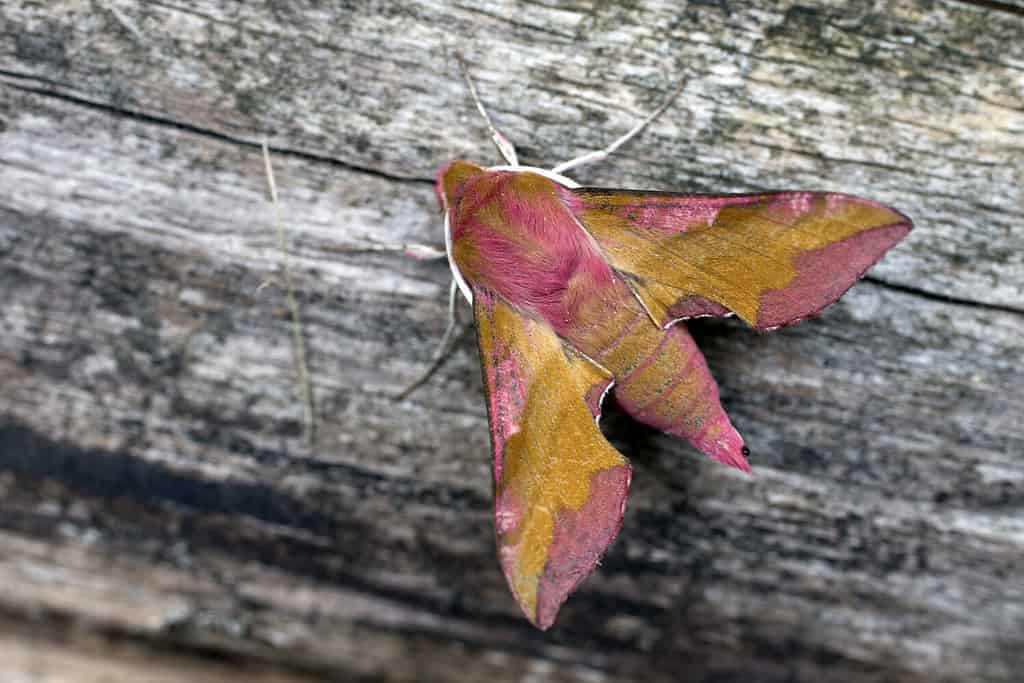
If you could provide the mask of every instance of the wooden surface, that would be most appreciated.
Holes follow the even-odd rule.
[[[5,681],[791,681],[1019,681],[1024,663],[1024,12],[1019,2],[639,2],[347,3],[16,1],[0,4],[0,678]],[[764,336],[728,320],[694,324],[734,421],[752,448],[755,477],[745,477],[700,458],[689,446],[612,414],[605,430],[634,463],[634,486],[621,536],[548,634],[536,633],[518,613],[494,557],[486,420],[472,332],[464,333],[440,374],[402,403],[389,397],[424,368],[445,324],[446,264],[350,249],[372,243],[442,241],[432,175],[451,158],[496,159],[451,58],[453,47],[466,53],[487,102],[526,163],[550,166],[616,138],[682,79],[688,86],[668,114],[611,161],[578,170],[583,184],[730,192],[788,188],[843,190],[888,202],[914,217],[917,229],[841,302],[817,319]],[[291,243],[320,426],[315,447],[303,445],[286,299],[279,287],[258,288],[281,271],[257,142],[269,137]]]

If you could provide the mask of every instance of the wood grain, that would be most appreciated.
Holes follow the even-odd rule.
[[[496,681],[1015,681],[1024,665],[1024,163],[1024,15],[1018,3],[925,2],[635,3],[418,3],[15,2],[0,5],[0,540],[0,664],[13,681],[251,680]],[[455,67],[454,49],[467,55],[484,97],[526,163],[549,166],[608,143],[685,79],[687,88],[663,118],[609,162],[579,169],[576,179],[594,185],[702,191],[839,190],[874,197],[910,214],[917,228],[869,277],[822,317],[764,336],[729,321],[691,325],[720,383],[727,408],[753,451],[754,477],[736,475],[612,411],[603,428],[635,464],[634,487],[621,537],[548,634],[536,633],[518,614],[494,556],[486,419],[473,334],[467,330],[439,374],[404,402],[390,396],[423,369],[444,327],[447,265],[352,247],[442,240],[432,175],[451,158],[496,159]],[[291,244],[320,425],[316,447],[304,446],[288,315],[258,142],[269,137]]]

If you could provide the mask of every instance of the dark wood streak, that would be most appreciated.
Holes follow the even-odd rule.
[[[211,1],[195,8],[166,3],[0,3],[0,367],[0,661],[8,678],[81,681],[546,681],[1017,681],[1024,666],[1024,431],[1022,194],[1024,21],[1018,2],[551,3],[498,1],[485,12],[432,0],[359,7]],[[371,243],[442,242],[432,176],[452,158],[497,161],[450,56],[452,35],[478,78],[481,92],[525,163],[548,167],[612,140],[686,78],[688,86],[664,117],[607,163],[577,169],[582,185],[712,193],[788,188],[850,192],[900,207],[917,229],[836,306],[796,327],[761,336],[732,319],[689,324],[721,385],[723,401],[753,451],[754,478],[744,478],[697,457],[688,446],[624,419],[609,396],[601,427],[634,464],[633,490],[621,536],[548,634],[536,633],[518,614],[495,559],[486,413],[473,335],[463,335],[439,374],[404,403],[388,398],[423,368],[444,328],[446,265],[353,250]],[[321,424],[316,448],[303,446],[284,298],[274,286],[258,290],[279,265],[258,148],[269,135],[293,256]]]

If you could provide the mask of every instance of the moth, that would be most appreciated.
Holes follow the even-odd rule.
[[[594,568],[621,527],[632,472],[628,461],[605,440],[598,426],[603,398],[613,389],[618,402],[634,419],[686,439],[700,452],[726,465],[749,473],[748,450],[720,403],[718,387],[683,321],[696,317],[734,315],[758,331],[769,331],[816,314],[842,296],[863,274],[912,229],[908,216],[875,201],[840,193],[799,191],[711,195],[582,187],[564,174],[573,167],[607,157],[660,114],[672,98],[608,147],[548,169],[520,165],[513,144],[496,129],[466,72],[470,92],[505,163],[488,168],[468,161],[452,161],[437,174],[436,191],[443,212],[446,253],[453,277],[452,302],[457,288],[473,306],[493,451],[496,536],[502,570],[523,613],[539,629],[549,629],[566,598]]]

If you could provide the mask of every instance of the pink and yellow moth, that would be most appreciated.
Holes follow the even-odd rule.
[[[605,158],[667,108],[671,99],[610,146],[547,170],[519,164],[513,145],[494,126],[466,74],[472,96],[506,164],[487,168],[468,161],[454,161],[438,172],[435,189],[444,213],[446,251],[453,278],[475,313],[493,452],[496,533],[501,566],[514,596],[529,620],[540,629],[549,629],[566,598],[592,570],[621,527],[631,474],[629,462],[604,439],[598,425],[603,397],[613,388],[618,402],[634,419],[688,440],[697,450],[724,464],[749,473],[748,450],[720,404],[718,387],[683,321],[694,317],[735,315],[758,331],[769,331],[815,314],[839,299],[863,274],[912,229],[908,217],[875,201],[840,193],[799,191],[722,195],[703,195],[582,187],[563,174],[576,165]]]

